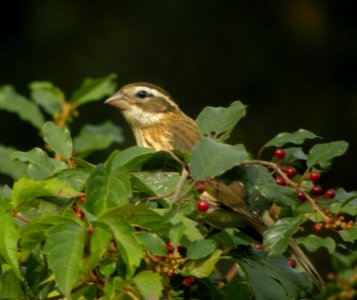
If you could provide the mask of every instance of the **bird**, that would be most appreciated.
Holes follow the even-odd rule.
[[[190,152],[195,144],[200,140],[201,136],[196,122],[182,111],[176,102],[169,93],[157,85],[145,82],[133,82],[135,83],[126,84],[106,100],[104,104],[108,104],[120,110],[133,132],[138,146],[151,148],[158,151],[170,151],[174,149],[180,150],[186,152]],[[228,184],[214,180],[207,182],[210,192],[205,194],[205,198],[218,210],[221,206],[237,213],[250,225],[261,234],[269,226],[275,222],[276,209],[275,207],[269,212],[264,213],[263,218],[259,218],[258,215],[250,211],[245,200],[246,191],[244,185],[238,181],[234,181]],[[316,287],[320,290],[324,290],[324,282],[317,270],[302,250],[293,239],[290,239],[289,245],[296,258],[311,277]]]

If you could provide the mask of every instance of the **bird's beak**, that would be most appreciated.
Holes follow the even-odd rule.
[[[120,92],[118,92],[112,96],[103,103],[111,105],[120,109],[121,110],[126,110],[130,108],[132,103],[128,97],[122,93]]]

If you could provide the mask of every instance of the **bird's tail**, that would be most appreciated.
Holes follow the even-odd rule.
[[[313,282],[317,289],[321,291],[325,289],[325,284],[322,278],[310,260],[305,254],[295,241],[291,238],[289,241],[289,246],[298,262],[299,262],[306,272],[311,278]]]
[[[249,209],[245,201],[245,189],[242,183],[237,181],[227,185],[221,182],[214,181],[210,183],[211,188],[213,188],[215,192],[210,194],[215,198],[217,203],[221,203],[240,214],[259,232],[262,234],[265,229],[275,223],[275,219],[279,212],[278,208],[274,206],[262,216],[262,220],[256,215],[249,211]],[[294,240],[290,238],[289,243],[289,247],[297,260],[311,278],[314,284],[319,290],[323,290],[325,285],[323,280],[318,272],[310,260]]]

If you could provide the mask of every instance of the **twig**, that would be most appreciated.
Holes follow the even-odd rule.
[[[266,166],[275,170],[276,173],[284,179],[286,183],[293,187],[297,190],[300,188],[300,184],[293,181],[287,176],[279,166],[278,164],[271,162],[259,160],[251,160],[253,161],[249,161],[242,163],[242,165],[246,165],[259,164]],[[329,220],[329,219],[321,210],[314,199],[306,193],[305,193],[307,201],[311,204],[315,212],[316,212],[322,216],[325,220]]]
[[[14,217],[26,223],[32,224],[30,223],[32,223],[31,220],[25,217],[20,215],[15,212],[13,214]]]
[[[170,197],[171,196],[175,193],[173,192],[175,191],[171,192],[165,195],[162,195],[158,196],[160,195],[149,197],[148,196],[147,200],[152,201],[154,201]]]
[[[178,202],[180,198],[180,194],[182,190],[186,180],[189,174],[189,173],[185,167],[183,167],[182,170],[181,176],[176,187],[175,191],[173,195],[173,200],[174,202]]]
[[[166,152],[176,161],[184,168],[186,168],[187,167],[185,163],[181,160],[170,150],[165,150],[165,152]]]

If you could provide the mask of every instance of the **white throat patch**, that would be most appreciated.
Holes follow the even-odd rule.
[[[131,108],[123,111],[124,116],[127,120],[130,123],[135,126],[146,127],[153,125],[156,123],[161,121],[162,117],[162,113],[145,112],[143,109],[135,105],[131,105]]]

